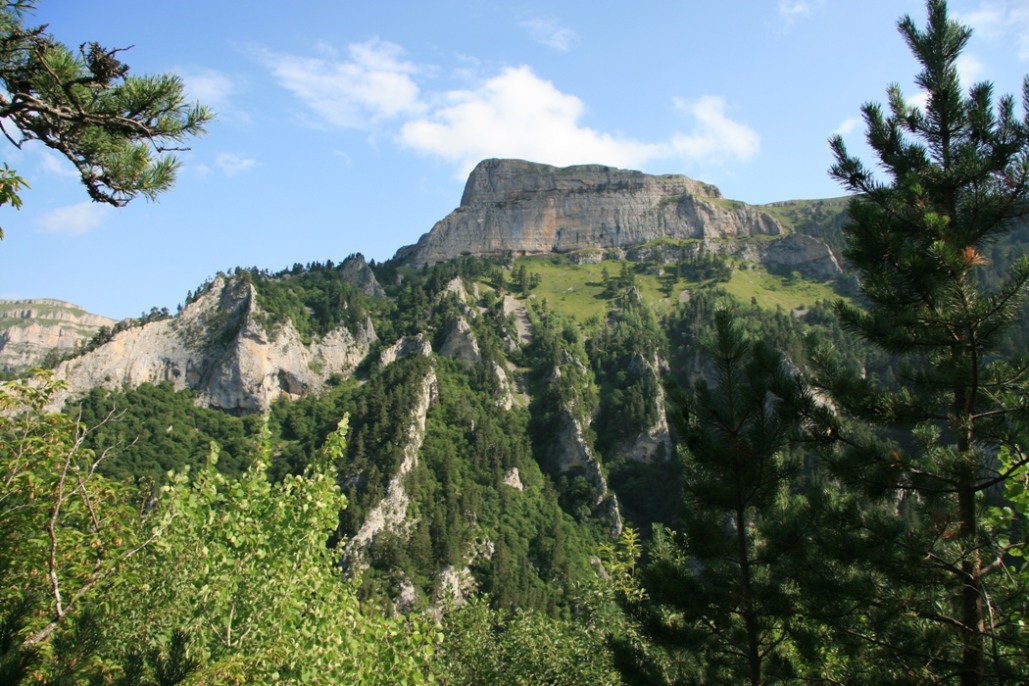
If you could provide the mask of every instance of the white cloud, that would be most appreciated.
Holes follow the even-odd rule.
[[[256,166],[259,163],[255,159],[231,153],[219,153],[216,157],[215,163],[228,177],[232,177],[241,172],[249,170]]]
[[[196,99],[213,106],[224,105],[235,89],[235,85],[228,75],[213,69],[206,69],[197,71],[179,70],[186,91],[192,99]]]
[[[424,109],[419,97],[419,89],[413,78],[420,68],[402,59],[403,49],[398,45],[374,38],[369,41],[348,46],[349,61],[338,61],[331,57],[305,57],[264,51],[260,57],[279,83],[290,91],[328,123],[335,126],[362,129],[382,120],[416,113]],[[331,55],[331,51],[324,44],[318,51],[324,55]]]
[[[724,99],[708,95],[690,103],[677,100],[676,105],[696,120],[693,132],[675,134],[668,141],[647,142],[597,131],[579,123],[586,108],[579,98],[561,92],[550,82],[536,76],[529,67],[506,69],[476,90],[452,91],[446,94],[444,104],[427,116],[407,122],[401,128],[399,141],[420,152],[434,155],[457,164],[456,174],[462,178],[481,159],[492,157],[519,158],[562,166],[583,163],[600,163],[615,166],[639,168],[652,159],[675,158],[708,164],[720,164],[733,160],[746,161],[759,151],[760,139],[755,131],[726,117]]]
[[[560,92],[552,83],[536,76],[529,67],[507,68],[475,90],[450,91],[445,95],[443,104],[427,116],[406,122],[400,130],[399,141],[420,152],[434,155],[458,164],[457,174],[462,177],[481,159],[492,157],[512,157],[559,165],[596,162],[620,166],[637,166],[662,152],[662,146],[614,136],[580,125],[579,121],[585,106],[577,97]]]
[[[955,13],[958,20],[971,26],[980,36],[995,39],[1009,39],[1018,42],[1018,58],[1023,61],[1029,61],[1029,5],[1023,0],[985,0],[973,11],[959,14]]]
[[[752,128],[728,118],[724,99],[709,95],[688,103],[676,99],[675,104],[693,119],[693,130],[656,141],[643,141],[621,134],[601,131],[582,124],[586,106],[576,95],[564,93],[551,82],[536,75],[529,66],[509,67],[486,79],[476,76],[482,65],[472,60],[465,60],[471,67],[454,76],[471,83],[468,87],[439,92],[422,92],[415,78],[431,73],[435,69],[405,61],[402,47],[376,39],[348,46],[348,61],[268,53],[260,55],[279,82],[311,109],[321,124],[343,128],[374,129],[377,134],[392,134],[396,144],[452,163],[459,178],[465,176],[481,159],[493,157],[519,158],[562,166],[584,163],[640,168],[653,159],[673,159],[710,166],[751,159],[760,149],[760,138]]]
[[[520,22],[520,26],[527,29],[533,40],[546,46],[564,52],[570,51],[578,37],[574,31],[561,25],[554,19],[535,18]]]
[[[924,112],[927,110],[928,102],[928,91],[919,91],[914,94],[907,96],[905,99],[906,104],[910,107],[914,107],[920,109]]]
[[[863,121],[860,117],[849,117],[842,122],[832,134],[837,135],[846,136],[852,133],[862,125]]]
[[[238,85],[231,77],[223,72],[211,69],[179,69],[177,70],[184,83],[186,92],[190,100],[195,100],[212,108],[220,119],[227,118],[246,123],[251,121],[250,116],[236,107],[232,100],[232,96],[239,90]]]
[[[998,3],[982,3],[978,9],[965,13],[953,13],[954,17],[964,24],[972,26],[975,31],[982,33],[999,33],[1005,22],[1005,12]]]
[[[753,129],[728,118],[725,113],[726,104],[723,98],[716,96],[704,96],[695,101],[687,102],[680,99],[675,100],[676,107],[694,117],[697,124],[693,132],[689,134],[676,134],[672,139],[672,145],[675,151],[686,158],[704,161],[708,163],[724,163],[734,158],[741,161],[746,161],[755,155],[760,149],[760,137]]]
[[[78,235],[98,228],[114,209],[109,205],[85,201],[77,204],[54,209],[44,214],[36,221],[37,225],[43,232],[48,233],[71,235]]]
[[[80,174],[72,163],[68,160],[47,149],[39,150],[40,165],[45,172],[59,177],[70,178],[79,178]]]
[[[970,54],[965,54],[958,57],[955,65],[962,85],[966,89],[980,80],[985,70],[985,65],[978,59]]]
[[[809,16],[818,8],[822,6],[825,0],[779,0],[778,5],[778,13],[781,20],[788,25],[791,25],[800,19]]]
[[[339,55],[339,51],[331,44],[323,40],[318,39],[313,45],[314,50],[325,59],[332,60],[338,59]]]

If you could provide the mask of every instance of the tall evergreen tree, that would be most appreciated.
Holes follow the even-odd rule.
[[[733,321],[730,311],[716,313],[714,342],[707,349],[718,383],[713,389],[701,380],[693,394],[682,398],[683,513],[682,532],[656,535],[652,561],[642,576],[651,600],[640,608],[648,633],[659,642],[693,651],[702,670],[702,683],[747,683],[755,686],[788,680],[797,670],[794,661],[798,626],[794,616],[797,588],[786,573],[785,558],[804,540],[806,504],[795,492],[801,464],[790,455],[790,441],[799,428],[799,385],[785,370],[781,356],[760,342],[751,341]]]
[[[842,414],[880,427],[879,440],[857,440],[839,424],[830,429],[838,447],[833,463],[841,477],[871,499],[886,504],[903,524],[896,538],[879,541],[893,550],[892,567],[879,588],[898,609],[893,625],[923,638],[922,648],[907,647],[908,674],[921,669],[934,682],[956,678],[969,685],[1004,681],[1005,619],[1003,568],[1012,544],[983,522],[983,508],[989,492],[1026,465],[1026,437],[1013,429],[1013,419],[1026,413],[1029,368],[998,354],[1003,338],[1026,300],[1029,262],[1024,258],[990,288],[983,277],[989,246],[1013,230],[1029,210],[1029,78],[1025,82],[1021,118],[1010,95],[995,101],[991,83],[977,83],[963,94],[956,63],[973,32],[949,18],[945,0],[927,0],[928,24],[921,31],[909,16],[899,21],[899,30],[922,68],[915,81],[926,93],[924,108],[910,104],[896,84],[888,88],[888,114],[877,103],[863,105],[868,141],[877,158],[880,176],[849,153],[839,135],[830,140],[836,161],[830,172],[852,194],[844,255],[860,274],[863,306],[838,303],[837,310],[846,328],[904,362],[896,388],[886,389],[826,367],[823,379]],[[1017,457],[1001,468],[995,456],[1002,447]]]

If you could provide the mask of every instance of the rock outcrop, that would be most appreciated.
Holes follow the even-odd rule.
[[[407,534],[407,512],[410,501],[405,488],[405,478],[417,464],[426,429],[427,414],[431,403],[438,393],[435,371],[431,369],[423,381],[417,403],[412,412],[403,451],[403,459],[396,473],[390,480],[386,494],[379,503],[367,513],[360,528],[347,542],[345,549],[345,560],[352,570],[362,569],[366,564],[365,555],[376,536],[385,530],[401,536]]]
[[[515,396],[514,385],[505,370],[504,366],[495,361],[491,363],[491,368],[497,383],[497,391],[494,397],[494,401],[498,407],[505,410],[509,410],[516,404]]]
[[[783,233],[781,224],[769,214],[748,205],[724,200],[716,187],[679,175],[656,176],[598,165],[584,165],[561,168],[518,160],[489,159],[480,163],[470,175],[459,207],[412,246],[401,248],[395,257],[416,266],[446,261],[462,255],[490,255],[508,252],[523,253],[569,252],[586,249],[622,248],[642,244],[659,237],[688,238],[735,238]]]
[[[74,395],[99,385],[110,388],[168,381],[177,389],[190,388],[198,393],[198,403],[237,413],[263,411],[279,396],[297,397],[319,389],[332,373],[348,375],[366,355],[376,335],[369,319],[353,331],[340,327],[306,345],[290,322],[269,331],[264,326],[253,286],[238,280],[219,277],[177,317],[124,330],[94,351],[60,364],[55,373],[68,383],[68,393]]]
[[[636,377],[647,375],[654,377],[656,392],[653,397],[647,398],[646,402],[653,404],[657,420],[629,442],[616,447],[611,456],[616,459],[628,459],[652,464],[672,459],[675,453],[665,409],[666,401],[663,385],[660,380],[664,363],[657,355],[650,362],[637,352],[633,357],[628,369],[629,373]]]
[[[843,271],[838,260],[830,248],[825,244],[812,237],[800,234],[791,234],[771,243],[762,255],[761,260],[764,265],[775,270],[797,271],[805,277],[817,280],[828,280],[839,276]]]
[[[597,459],[586,438],[583,426],[569,408],[562,408],[559,421],[561,427],[553,441],[553,446],[557,460],[557,465],[561,473],[584,477],[593,487],[597,506],[601,503],[608,494],[607,483]]]
[[[656,242],[624,250],[607,251],[634,262],[652,262],[669,264],[677,262],[685,257],[706,254],[716,254],[733,257],[748,262],[761,264],[769,270],[778,273],[785,273],[796,271],[806,278],[819,281],[835,279],[843,273],[842,267],[830,247],[818,239],[800,233],[791,233],[778,236],[770,240],[749,241],[745,240],[721,240],[699,241],[688,244]],[[575,262],[586,263],[594,261],[595,251],[584,251],[570,256]]]
[[[54,299],[26,299],[22,300],[0,300],[0,371],[15,371],[40,364],[49,352],[56,349],[59,354],[73,351],[78,346],[87,342],[104,326],[110,327],[117,323],[113,319],[89,313],[77,305]]]
[[[440,355],[474,364],[480,362],[482,357],[479,345],[473,330],[465,319],[457,317],[451,323],[448,329],[443,343],[439,351]]]
[[[380,366],[385,367],[400,359],[415,355],[429,356],[432,352],[431,344],[421,332],[414,336],[401,338],[392,345],[382,350],[379,356],[379,362]]]
[[[582,477],[591,485],[594,495],[593,514],[607,520],[614,535],[620,535],[623,525],[620,511],[615,495],[609,491],[607,481],[598,458],[590,442],[587,438],[583,422],[579,418],[580,411],[576,399],[567,401],[560,407],[557,422],[557,430],[549,446],[558,472],[575,477]],[[551,383],[555,383],[566,373],[576,373],[571,369],[562,373],[561,366],[556,366],[551,376]],[[582,367],[582,362],[567,355],[563,363],[567,367],[575,366]],[[583,368],[580,373],[586,373]],[[587,422],[592,419],[585,418]]]
[[[377,280],[372,270],[366,262],[362,254],[357,253],[346,258],[338,267],[342,279],[370,297],[382,298],[386,297],[385,291]]]

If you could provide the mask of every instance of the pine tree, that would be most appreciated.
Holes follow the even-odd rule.
[[[838,425],[829,429],[839,449],[833,462],[838,474],[872,500],[887,504],[903,524],[901,537],[881,542],[894,552],[894,565],[880,588],[899,609],[896,619],[910,635],[922,635],[922,649],[909,649],[909,669],[927,669],[935,683],[959,675],[961,684],[980,684],[1002,678],[1006,637],[995,628],[1005,622],[1003,570],[1012,543],[983,523],[983,507],[989,491],[1026,465],[1026,439],[1013,430],[1013,419],[1026,414],[1027,366],[998,355],[1005,335],[1026,301],[1029,260],[1022,259],[990,289],[984,279],[990,245],[1007,235],[1029,210],[1029,78],[1024,85],[1022,118],[1016,116],[1013,96],[995,100],[991,83],[979,83],[962,93],[956,65],[972,31],[949,18],[945,0],[928,0],[928,27],[921,31],[909,16],[898,22],[900,32],[922,67],[915,83],[926,92],[925,109],[910,104],[896,84],[888,87],[889,113],[872,103],[863,106],[868,141],[883,173],[883,180],[847,151],[839,135],[830,140],[837,161],[830,172],[852,194],[844,255],[861,276],[862,307],[838,303],[837,310],[845,327],[904,363],[895,388],[887,389],[827,368],[823,378],[842,414],[881,427],[880,440],[857,440]],[[1001,448],[1016,456],[1006,468],[998,468],[997,455]]]
[[[152,199],[173,185],[178,162],[170,153],[187,137],[201,134],[214,113],[202,105],[187,103],[181,78],[171,74],[140,76],[129,75],[129,67],[118,58],[122,50],[105,48],[95,42],[83,43],[77,55],[46,32],[46,27],[26,27],[23,22],[26,13],[34,8],[35,0],[0,0],[0,131],[17,147],[35,139],[64,156],[76,167],[91,199],[120,207],[139,195]],[[21,206],[17,191],[26,183],[5,165],[0,174],[0,205]]]
[[[648,633],[658,642],[693,651],[702,667],[704,683],[746,683],[756,686],[790,678],[795,672],[797,586],[786,572],[788,554],[803,543],[807,519],[805,499],[796,494],[801,474],[799,461],[790,456],[790,442],[799,430],[799,385],[786,371],[781,356],[762,343],[750,340],[733,320],[729,310],[716,313],[714,342],[707,349],[718,382],[714,389],[701,380],[693,394],[682,397],[682,432],[683,514],[682,531],[674,534],[656,533],[653,558],[642,576],[651,601],[640,607]]]

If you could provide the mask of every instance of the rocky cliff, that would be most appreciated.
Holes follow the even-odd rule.
[[[388,485],[386,495],[367,514],[359,530],[347,541],[345,549],[347,567],[367,567],[364,557],[376,536],[385,531],[398,535],[407,534],[409,498],[406,492],[405,479],[418,463],[419,452],[425,435],[427,415],[431,403],[438,393],[435,371],[431,369],[422,382],[417,402],[410,418],[410,423],[406,431],[402,462]]]
[[[268,332],[262,320],[253,285],[242,280],[218,278],[176,318],[159,321],[122,331],[94,351],[62,363],[56,370],[57,377],[68,382],[68,394],[74,395],[99,385],[110,388],[168,381],[177,389],[189,388],[197,392],[200,404],[235,412],[265,411],[278,396],[297,397],[320,388],[331,373],[348,375],[366,355],[376,335],[369,319],[353,331],[340,327],[306,346],[290,321]]]
[[[338,267],[342,279],[370,297],[381,298],[386,297],[386,293],[375,277],[374,273],[365,260],[362,254],[357,253],[346,258]]]
[[[624,248],[639,245],[660,237],[714,239],[780,235],[784,229],[774,217],[757,208],[724,199],[716,187],[679,175],[656,176],[598,165],[584,165],[561,168],[517,160],[490,160],[482,161],[470,175],[459,207],[436,225],[414,245],[401,248],[395,257],[417,266],[447,261],[461,255],[489,255],[507,252],[524,253],[569,252],[590,248]]]
[[[71,351],[77,346],[89,341],[101,327],[115,325],[115,320],[89,313],[80,307],[63,301],[51,299],[26,299],[22,300],[0,300],[0,371],[14,371],[40,364],[49,352],[56,349],[59,354]]]

